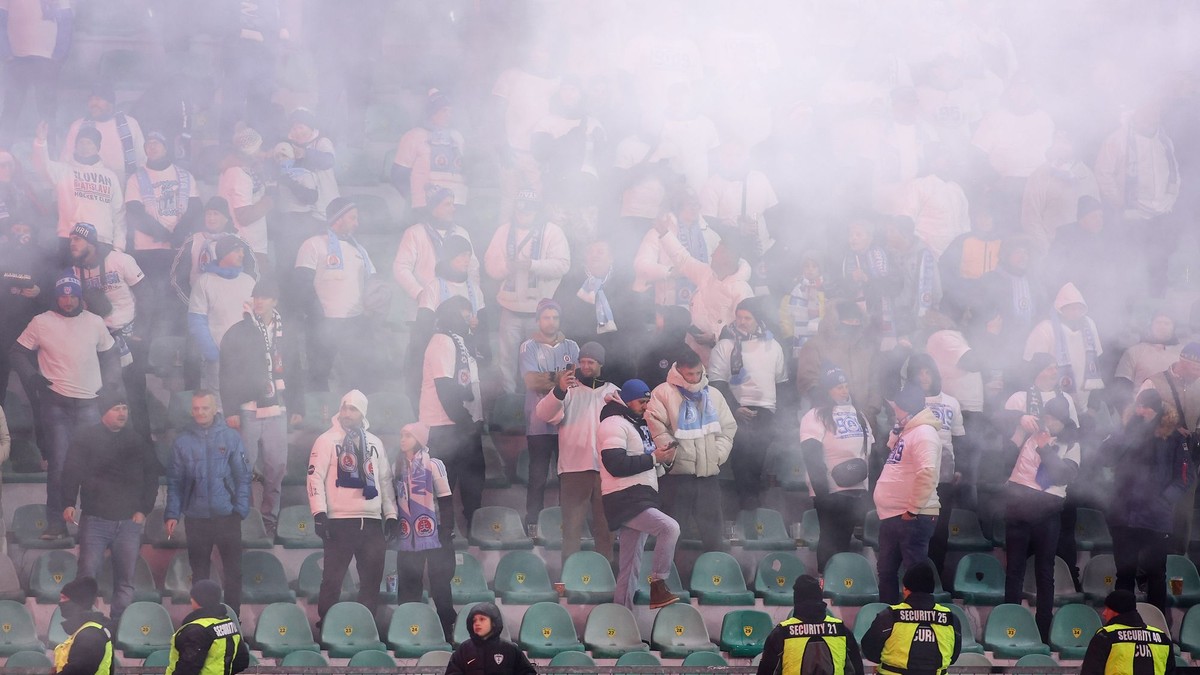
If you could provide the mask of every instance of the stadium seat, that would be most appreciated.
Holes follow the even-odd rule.
[[[152,372],[160,377],[165,379],[181,371],[186,355],[187,339],[181,336],[157,335],[150,342],[148,353],[148,364]]]
[[[443,672],[448,664],[452,656],[452,652],[440,651],[431,651],[421,656],[417,661],[416,665],[425,667],[436,668],[438,672]]]
[[[713,652],[694,652],[685,657],[681,665],[685,667],[726,667],[730,665],[719,653]],[[761,653],[761,648],[755,656],[756,657]]]
[[[1062,659],[1082,659],[1093,636],[1102,626],[1101,618],[1092,607],[1082,604],[1068,604],[1058,609],[1054,614],[1052,621],[1049,640],[1052,651],[1057,652]]]
[[[703,619],[698,610],[689,604],[676,603],[659,609],[654,619],[651,632],[651,648],[659,651],[664,658],[684,658],[691,653],[699,651],[718,651],[718,647],[711,642]],[[631,652],[627,657],[638,652]]]
[[[471,603],[459,609],[455,624],[453,640],[454,644],[459,644],[469,639],[469,629],[466,623],[467,618],[473,608],[477,603]],[[500,635],[505,639],[511,641],[511,632],[509,627],[506,623]]]
[[[820,528],[818,516],[815,509],[809,509],[802,514],[801,521],[801,533],[800,540],[806,548],[815,550],[818,544],[820,532]]]
[[[1084,567],[1081,576],[1081,583],[1087,602],[1094,604],[1101,604],[1110,592],[1115,591],[1116,575],[1115,559],[1111,554],[1092,555]]]
[[[306,599],[310,604],[316,604],[318,598],[322,575],[323,565],[323,551],[318,551],[308,555],[302,562],[294,587],[298,597]],[[358,587],[356,566],[351,565],[343,579],[339,601],[353,601],[357,596]]]
[[[614,665],[620,667],[631,667],[640,666],[659,667],[662,665],[660,659],[649,651],[643,651],[641,652],[629,652],[618,658]]]
[[[386,645],[379,639],[378,630],[371,612],[364,606],[355,602],[339,602],[332,606],[325,615],[321,628],[320,642],[330,658],[349,658],[362,651],[369,650],[386,650]]]
[[[152,572],[146,560],[139,556],[135,564],[133,601],[159,602],[162,595],[155,585]],[[111,603],[113,589],[113,565],[111,556],[106,556],[96,580],[100,597]]]
[[[8,630],[0,631],[0,656],[8,656],[23,651],[43,651],[46,647],[37,638],[33,617],[24,604],[9,600],[0,600],[0,625],[7,626]]]
[[[280,667],[319,667],[324,668],[329,666],[326,657],[317,651],[303,650],[299,650],[286,654],[279,663]]]
[[[399,605],[393,612],[386,639],[387,643],[397,658],[416,658],[429,651],[442,650],[451,650],[436,612],[431,606],[423,603],[412,602]]]
[[[985,650],[983,646],[977,641],[974,621],[962,606],[957,604],[950,604],[951,612],[958,617],[962,630],[961,651],[983,654]]]
[[[755,576],[754,587],[755,595],[763,600],[765,606],[793,606],[792,587],[798,577],[807,573],[807,568],[793,552],[774,552],[766,555],[758,563]]]
[[[983,644],[999,658],[1011,659],[1030,654],[1050,654],[1050,648],[1041,642],[1038,628],[1030,611],[1021,605],[1005,603],[998,606],[991,612],[985,627]]]
[[[736,658],[750,658],[762,652],[766,638],[776,624],[768,613],[756,610],[736,610],[726,613],[723,619],[719,641],[721,650]]]
[[[640,556],[639,571],[634,598],[634,605],[648,605],[650,601],[650,577],[652,570],[653,551],[643,551]],[[679,598],[679,602],[689,602],[690,594],[683,589],[682,582],[676,565],[672,561],[671,570],[666,581],[668,589]]]
[[[1086,596],[1081,592],[1076,592],[1070,569],[1064,560],[1056,556],[1054,568],[1054,607],[1060,607],[1067,604],[1084,602]],[[1030,556],[1027,561],[1023,588],[1025,598],[1032,604],[1036,599],[1036,583],[1034,569],[1034,557]]]
[[[597,605],[589,614],[584,630],[583,641],[588,651],[597,658],[617,658],[629,651],[644,651],[649,648],[641,640],[640,632],[634,616],[630,610],[623,606],[612,603]]]
[[[555,602],[539,602],[529,607],[525,612],[521,622],[518,640],[519,646],[526,651],[531,658],[550,658],[563,651],[583,651],[584,647],[579,641],[571,618],[565,608]]]
[[[979,653],[965,652],[964,650],[952,664],[961,668],[984,669],[990,669],[994,666],[985,654]]]
[[[600,554],[592,551],[578,551],[570,556],[563,564],[561,579],[565,586],[567,602],[571,604],[596,604],[613,602],[616,584],[609,561]]]
[[[16,653],[8,657],[4,665],[4,669],[13,668],[35,668],[44,669],[53,667],[53,662],[43,651],[29,650],[24,650]]]
[[[322,540],[316,536],[311,512],[307,505],[294,505],[281,509],[279,514],[276,541],[286,549],[320,549],[324,546]]]
[[[242,549],[264,549],[269,550],[274,547],[274,541],[267,533],[261,513],[256,509],[251,509],[241,523]]]
[[[533,542],[525,533],[524,525],[519,513],[513,509],[501,506],[484,506],[476,511],[472,519],[469,542],[483,550],[528,550],[533,548]]]
[[[740,511],[737,520],[737,525],[742,535],[742,549],[749,550],[791,551],[795,549],[795,541],[789,534],[781,514],[775,510],[759,508],[751,511]]]
[[[1148,626],[1159,628],[1169,635],[1170,631],[1165,617],[1161,611],[1155,606],[1145,602],[1137,602],[1137,610],[1139,614]]]
[[[147,516],[143,533],[143,542],[160,549],[185,549],[187,544],[186,531],[186,519],[182,519],[177,522],[176,528],[172,536],[168,538],[166,533],[163,510],[157,507]]]
[[[164,606],[158,603],[148,602],[134,602],[125,610],[118,625],[114,641],[115,647],[120,649],[126,658],[145,658],[155,651],[162,649],[169,649],[174,630],[171,618]]]
[[[451,582],[451,588],[454,604],[464,604],[484,601],[491,602],[495,600],[495,593],[488,589],[483,573],[482,564],[470,553],[462,552],[456,554],[460,561],[456,566]]]
[[[807,473],[803,458],[800,452],[784,450],[776,455],[777,459],[775,466],[775,476],[782,489],[791,492],[808,492]]]
[[[1194,659],[1200,656],[1200,606],[1192,606],[1185,614],[1180,627],[1178,641],[1182,649],[1188,651]]]
[[[1168,601],[1171,606],[1180,607],[1190,607],[1200,603],[1200,576],[1195,565],[1186,557],[1172,554],[1167,556]],[[1183,582],[1183,593],[1179,595],[1170,594],[1169,579],[1179,577]]]
[[[169,665],[170,655],[170,650],[157,650],[146,657],[143,663],[145,667],[165,668]]]
[[[947,544],[948,549],[952,551],[983,552],[990,552],[993,547],[992,542],[984,536],[979,521],[978,517],[974,511],[962,509],[952,509],[951,514]]]
[[[543,561],[537,555],[528,551],[519,550],[508,553],[498,562],[494,577],[494,590],[504,603],[530,605],[541,602],[556,602],[559,596],[552,586]]]
[[[269,604],[277,602],[295,602],[296,594],[289,587],[283,566],[272,552],[258,550],[247,550],[242,553],[242,585],[243,601],[250,604]]]
[[[559,653],[552,658],[548,665],[552,667],[565,667],[576,666],[591,669],[596,665],[594,659],[585,652],[575,651],[565,651]]]
[[[843,552],[831,556],[827,563],[823,577],[825,581],[823,590],[825,596],[831,599],[831,604],[839,606],[859,606],[878,601],[879,590],[874,570],[868,561],[860,554],[849,552]]]
[[[507,393],[497,397],[491,412],[487,419],[491,431],[515,435],[524,435],[526,428],[524,413],[524,395]]]
[[[24,549],[68,549],[75,547],[75,540],[71,537],[47,541],[40,538],[47,524],[45,504],[25,504],[16,508],[13,514],[9,534],[13,542],[18,546]]]
[[[38,604],[56,604],[60,601],[61,589],[68,583],[76,578],[78,561],[73,553],[61,550],[52,550],[45,553],[36,559],[30,572],[29,595],[34,598]]]
[[[349,661],[347,665],[349,667],[388,668],[396,668],[396,662],[391,655],[384,651],[369,649],[356,653]]]
[[[863,543],[864,547],[878,550],[879,542],[880,521],[876,510],[869,510],[864,517],[863,532]]]
[[[701,605],[754,605],[754,594],[747,589],[740,565],[730,554],[718,551],[711,551],[702,554],[695,562],[689,586],[692,594],[698,597]]]
[[[1111,552],[1113,545],[1112,538],[1103,513],[1095,509],[1080,507],[1077,510],[1075,537],[1077,549],[1097,553]]]
[[[264,607],[258,619],[253,637],[253,644],[266,657],[283,657],[298,651],[320,652],[320,647],[313,638],[312,630],[304,610],[293,602],[277,602]]]
[[[563,537],[561,506],[549,506],[544,508],[538,513],[537,524],[537,536],[534,540],[535,544],[539,545],[548,550],[561,550]],[[594,550],[594,539],[590,530],[590,525],[585,518],[581,538],[581,550]]]
[[[994,606],[1004,603],[1005,570],[999,560],[987,553],[969,553],[960,560],[955,570],[953,595],[968,605],[985,606]]]
[[[853,630],[856,639],[860,644],[863,638],[871,624],[880,613],[889,609],[888,603],[874,602],[862,606],[856,615]]]
[[[62,626],[63,617],[61,611],[61,607],[55,607],[48,626],[48,632],[47,641],[50,648],[53,648],[65,641],[69,637]]]
[[[1044,668],[1056,670],[1061,666],[1051,656],[1042,654],[1028,654],[1019,658],[1014,665],[1017,668]]]
[[[168,565],[164,581],[163,596],[170,597],[173,604],[188,604],[190,600],[190,592],[193,580],[187,551],[179,551],[173,556]],[[216,565],[211,567],[211,574],[213,579],[220,581]]]

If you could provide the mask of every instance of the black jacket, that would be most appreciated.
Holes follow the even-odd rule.
[[[895,611],[885,610],[878,615],[864,636],[861,647],[864,655],[872,661],[879,663],[886,643],[891,636],[896,620]],[[933,673],[940,670],[940,655],[937,644],[933,644],[924,654],[914,648],[909,657],[908,672],[913,675],[925,672]],[[931,594],[914,592],[904,601],[914,609],[933,609],[936,603]],[[954,643],[950,663],[954,662],[961,652],[962,640],[962,627],[958,617],[952,614],[950,619],[954,634]],[[921,659],[928,659],[927,663],[921,663]]]
[[[249,314],[245,314],[243,320],[231,326],[222,339],[220,353],[220,388],[221,402],[226,414],[237,414],[242,405],[266,396],[268,392],[267,356],[265,343],[261,331]],[[280,401],[293,413],[304,413],[304,377],[300,352],[300,345],[288,321],[284,319],[284,329],[280,347],[285,385]]]
[[[1114,634],[1101,630],[1093,635],[1088,645],[1080,670],[1080,675],[1104,675],[1107,671],[1107,664],[1114,641]],[[1145,628],[1146,624],[1138,612],[1134,611],[1120,614],[1108,621],[1105,625],[1119,624],[1136,628]],[[1165,667],[1165,673],[1172,673],[1175,669],[1175,660],[1171,652],[1167,657]],[[1170,646],[1171,640],[1169,635],[1164,635],[1163,640]]]
[[[536,675],[536,670],[524,653],[517,645],[501,637],[503,629],[503,620],[497,607],[493,603],[483,602],[473,606],[467,618],[467,624],[469,631],[476,614],[485,614],[492,620],[492,631],[488,637],[482,638],[472,633],[470,639],[461,643],[454,652],[445,671],[446,675]]]
[[[72,439],[63,473],[63,504],[74,505],[78,496],[83,511],[90,515],[109,520],[128,520],[137,512],[147,515],[153,510],[159,484],[159,476],[164,472],[151,444],[134,431],[129,423],[115,433],[100,423],[81,429]]]
[[[773,675],[781,670],[784,645],[787,638],[788,629],[783,626],[776,626],[768,636],[765,642],[761,660],[758,666],[757,675]],[[861,653],[858,643],[851,630],[845,627],[846,649],[845,675],[862,675],[864,671]],[[806,601],[795,606],[793,616],[804,623],[822,623],[826,616],[826,604],[822,601]],[[785,675],[798,675],[793,672]]]
[[[93,621],[104,626],[105,630],[89,629],[82,632],[72,643],[65,666],[57,675],[94,675],[103,660],[107,644],[111,642],[115,629],[108,618],[99,612],[87,611],[70,618],[64,618],[61,624],[67,635],[72,635],[85,623]],[[115,666],[116,655],[114,650],[114,657],[110,664],[110,674]]]
[[[174,646],[179,655],[175,670],[175,675],[199,675],[203,669],[213,638],[213,632],[203,626],[186,624],[201,618],[223,618],[228,616],[226,609],[222,606],[214,609],[199,608],[188,615],[182,621],[183,627],[175,635],[173,639]],[[249,652],[243,635],[236,653],[232,656],[231,673],[243,672],[249,665]]]

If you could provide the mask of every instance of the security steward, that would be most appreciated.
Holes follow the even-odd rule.
[[[1175,667],[1170,636],[1158,628],[1148,626],[1138,612],[1135,595],[1130,590],[1115,590],[1106,597],[1102,614],[1104,624],[1095,634],[1090,641],[1081,666],[1081,675],[1129,674],[1148,675],[1162,675],[1173,672]]]
[[[213,580],[205,579],[194,584],[190,594],[193,611],[184,618],[182,626],[172,637],[169,662],[164,675],[232,675],[244,671],[249,665],[249,651],[233,619],[228,616],[227,611],[221,601],[222,595],[221,586]]]
[[[793,585],[794,608],[793,616],[776,626],[766,639],[756,675],[863,675],[863,665],[859,646],[853,634],[840,619],[827,616],[820,583],[811,575],[801,575]]]
[[[78,577],[64,586],[60,591],[60,608],[63,618],[61,625],[69,637],[54,649],[54,673],[65,675],[111,675],[114,669],[113,646],[113,632],[107,618],[93,609],[98,593],[97,581],[91,577]]]
[[[937,573],[930,561],[927,560],[906,571],[902,581],[904,601],[879,614],[863,637],[862,648],[866,658],[879,663],[878,672],[887,675],[941,675],[958,658],[961,648],[961,624],[949,607],[936,603],[933,598]]]

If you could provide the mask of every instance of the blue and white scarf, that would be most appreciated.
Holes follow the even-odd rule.
[[[399,534],[398,551],[421,551],[439,548],[437,502],[434,475],[427,448],[421,448],[409,462],[401,455],[397,465],[395,484],[399,521]]]
[[[611,271],[602,278],[588,274],[576,296],[586,303],[593,304],[595,308],[596,324],[596,333],[601,334],[616,331],[617,327],[613,319],[612,310],[603,288],[611,275]]]
[[[374,455],[379,457],[373,446],[369,448],[364,428],[351,431],[347,431],[342,443],[336,446],[337,460],[337,474],[335,486],[347,488],[362,488],[365,500],[375,499],[378,495],[375,478]]]
[[[916,309],[918,317],[924,317],[933,306],[939,280],[936,268],[936,258],[932,251],[927,248],[923,247],[918,252],[918,264]]]
[[[675,385],[681,395],[681,401],[676,423],[677,429],[674,435],[676,439],[698,439],[712,433],[717,433],[721,431],[721,424],[717,408],[710,398],[707,386],[696,392],[692,392],[683,387]]]
[[[815,282],[803,277],[793,288],[788,298],[788,302],[792,325],[792,350],[798,350],[812,337],[813,333],[809,328],[811,320],[820,318],[824,314],[825,295],[819,282]]]
[[[131,175],[138,169],[132,133],[127,118],[124,113],[118,111],[114,113],[113,117],[121,144],[123,153],[124,175]],[[96,122],[92,120],[85,120],[79,128],[96,128]]]
[[[542,253],[542,241],[545,228],[544,224],[531,228],[522,240],[518,243],[516,239],[517,226],[510,224],[506,244],[506,258],[511,263],[516,260],[519,251],[525,247],[526,243],[530,243],[530,260],[540,260]],[[516,276],[514,272],[510,272],[504,283],[504,291],[516,291]],[[537,278],[530,269],[528,274],[527,287],[533,289],[539,284]]]
[[[341,270],[345,269],[345,260],[342,254],[342,239],[330,228],[327,232],[327,242],[328,254],[326,265],[328,269]],[[365,248],[352,236],[348,236],[347,241],[355,247],[363,261],[364,275],[369,276],[375,273],[375,268]]]
[[[678,227],[677,238],[680,243],[695,260],[708,264],[710,260],[709,250],[701,228],[699,222],[691,224],[680,223]],[[684,276],[680,276],[675,279],[676,298],[675,305],[689,306],[691,299],[695,292],[697,286]]]
[[[478,297],[478,291],[468,276],[464,283],[467,295],[466,296],[470,303],[472,308],[472,315],[477,316],[480,309]],[[446,279],[439,276],[437,279],[439,286],[439,292],[438,305],[455,295],[450,289]]]
[[[1097,351],[1097,339],[1090,320],[1084,316],[1081,327],[1085,348],[1085,361],[1083,369],[1083,383],[1076,382],[1071,361],[1065,332],[1060,316],[1056,313],[1050,317],[1055,339],[1055,356],[1059,377],[1059,387],[1063,392],[1073,393],[1079,390],[1082,384],[1082,389],[1087,390],[1102,388],[1102,384],[1098,370]]]

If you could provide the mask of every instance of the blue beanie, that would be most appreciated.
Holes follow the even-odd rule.
[[[835,387],[844,384],[848,384],[848,379],[843,370],[839,367],[827,361],[822,367],[819,383],[821,390],[826,392]]]
[[[921,387],[914,382],[906,385],[895,398],[895,404],[902,410],[910,415],[914,415],[922,410],[926,407],[926,398],[925,393]]]
[[[55,296],[60,297],[71,296],[81,298],[82,294],[82,286],[80,280],[72,273],[68,273],[56,281],[55,286]]]
[[[623,384],[620,390],[620,394],[621,400],[627,404],[633,401],[649,397],[652,392],[645,382],[639,379],[630,379]]]

